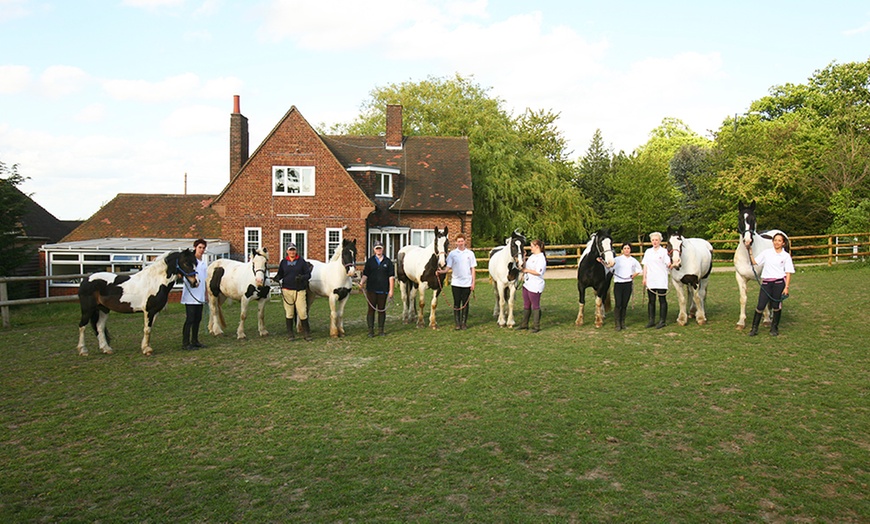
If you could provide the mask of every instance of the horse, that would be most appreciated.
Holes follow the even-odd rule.
[[[520,282],[519,276],[524,264],[524,251],[527,239],[516,229],[510,237],[506,238],[505,245],[496,247],[490,251],[488,268],[495,295],[495,302],[493,316],[498,318],[498,325],[502,327],[506,326],[511,328],[515,325],[514,316],[514,308],[515,294]],[[507,310],[507,318],[505,318],[505,310]]]
[[[667,233],[669,254],[672,262],[670,275],[679,303],[679,313],[677,319],[677,323],[682,326],[686,325],[689,317],[694,316],[699,325],[706,324],[705,302],[708,279],[712,269],[712,259],[713,247],[708,241],[698,238],[683,238],[683,227],[675,231],[669,227]],[[693,302],[687,314],[687,299]]]
[[[308,262],[312,265],[311,276],[306,296],[309,310],[312,302],[317,296],[328,297],[330,308],[330,337],[343,337],[345,334],[343,326],[343,313],[348,297],[352,290],[353,281],[356,271],[356,258],[357,254],[356,239],[352,241],[343,240],[341,250],[337,250],[328,263],[313,260]]]
[[[107,272],[98,272],[84,278],[79,287],[78,294],[81,310],[81,318],[79,324],[78,354],[84,356],[88,355],[84,340],[86,326],[90,323],[97,336],[99,347],[103,353],[110,354],[114,352],[109,344],[110,338],[106,325],[108,314],[112,311],[124,313],[144,312],[144,331],[141,347],[143,354],[151,355],[153,351],[150,345],[151,330],[157,315],[167,304],[169,293],[178,279],[183,277],[191,287],[197,287],[199,283],[195,269],[198,262],[193,250],[186,249],[180,252],[168,252],[140,271],[132,275],[118,275]]]
[[[226,325],[221,305],[228,299],[240,301],[240,320],[236,333],[238,340],[245,339],[244,323],[247,317],[247,310],[251,302],[255,300],[258,302],[258,330],[261,337],[269,334],[265,326],[265,317],[264,310],[270,296],[270,289],[267,272],[268,250],[264,247],[251,251],[250,261],[246,263],[228,259],[220,259],[214,262],[208,267],[207,278],[209,294],[209,315],[208,330],[212,335],[221,336]]]
[[[413,245],[407,245],[400,250],[397,256],[396,271],[402,297],[403,309],[403,322],[412,323],[416,312],[417,327],[423,327],[423,312],[426,288],[433,288],[433,295],[430,305],[429,327],[437,329],[436,312],[438,297],[443,289],[445,274],[436,272],[446,266],[447,249],[449,245],[448,230],[446,225],[442,232],[435,226],[435,239],[426,248]],[[415,303],[414,296],[419,292],[419,304]]]
[[[609,271],[605,268],[612,268],[615,262],[613,254],[611,233],[609,229],[600,229],[592,234],[582,254],[578,264],[577,279],[577,284],[579,295],[579,310],[575,323],[576,327],[582,325],[584,321],[585,289],[590,286],[595,292],[596,300],[595,327],[599,328],[603,325],[605,313],[611,309],[610,296],[609,290],[613,275],[612,271]],[[603,263],[598,260],[603,257]]]
[[[742,202],[738,202],[739,213],[738,220],[738,230],[740,234],[740,239],[734,255],[735,275],[737,282],[740,300],[740,314],[737,324],[737,329],[741,330],[745,328],[746,312],[746,300],[747,284],[750,280],[757,281],[764,265],[753,266],[750,261],[749,254],[746,243],[750,244],[753,257],[759,256],[761,252],[773,246],[772,239],[775,234],[782,234],[786,240],[784,248],[787,252],[791,249],[787,234],[777,229],[765,231],[759,234],[756,230],[757,225],[755,213],[756,202],[752,201],[747,207]],[[766,308],[763,321],[765,325],[770,325],[770,313]]]

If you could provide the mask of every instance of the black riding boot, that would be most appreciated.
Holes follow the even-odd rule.
[[[529,332],[536,333],[540,331],[541,309],[532,310],[532,326]]]
[[[660,329],[666,326],[666,322],[667,312],[668,310],[666,302],[665,304],[660,304],[660,319],[655,328]]]
[[[782,310],[780,309],[774,311],[772,317],[770,329],[770,336],[778,336],[778,326],[780,321]]]
[[[460,325],[461,329],[467,329],[467,321],[470,307],[468,302],[466,302],[463,307],[460,311]]]
[[[529,322],[531,315],[531,309],[523,309],[523,315],[522,320],[518,328],[518,329],[523,330],[527,330],[529,327]]]
[[[618,308],[614,310],[614,314],[615,330],[620,332],[623,328],[621,322],[621,317],[622,313],[621,309]]]
[[[655,302],[651,301],[648,304],[648,324],[644,327],[648,328],[652,328],[656,325],[655,316]]]
[[[378,330],[379,328],[378,335],[381,336],[386,336],[385,329],[386,313],[379,313],[378,316]]]
[[[309,320],[307,318],[301,321],[302,333],[303,337],[305,341],[311,341],[312,339],[310,332],[310,327]]]
[[[374,337],[374,320],[375,322],[374,316],[374,312],[370,312],[367,316],[368,336],[370,338]]]
[[[627,307],[626,309],[625,307],[621,309],[620,316],[620,327],[622,330],[626,329],[625,323],[625,319],[627,314]]]
[[[460,330],[461,328],[461,310],[457,309],[454,308],[454,314],[455,330]]]
[[[758,330],[760,323],[762,319],[763,313],[756,311],[753,318],[751,329],[747,336],[755,336],[758,334]],[[773,329],[771,326],[771,330]]]
[[[288,338],[290,341],[295,340],[295,317],[291,318],[285,318],[285,321]]]

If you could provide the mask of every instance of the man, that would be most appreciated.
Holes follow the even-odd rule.
[[[194,243],[194,251],[197,262],[195,270],[200,284],[196,288],[192,288],[185,278],[182,290],[181,303],[185,305],[186,318],[183,327],[183,340],[182,349],[189,350],[195,350],[206,347],[199,342],[198,335],[206,298],[207,263],[203,258],[207,245],[207,241],[199,237]]]
[[[475,269],[477,265],[476,258],[473,252],[467,248],[467,237],[461,232],[455,240],[457,247],[450,252],[446,260],[446,269],[440,270],[441,274],[452,270],[451,286],[454,300],[454,318],[456,330],[467,329],[467,320],[469,312],[469,298],[475,287],[476,275]]]
[[[383,243],[379,240],[374,243],[374,255],[368,259],[364,267],[360,285],[365,292],[368,304],[367,318],[368,336],[374,337],[375,314],[377,311],[379,331],[379,336],[385,336],[385,326],[387,303],[387,299],[393,297],[395,278],[395,272],[394,265],[390,259],[385,256]]]
[[[297,254],[297,248],[294,243],[290,243],[287,248],[287,255],[281,262],[274,279],[281,282],[287,332],[289,340],[295,340],[295,324],[297,314],[301,321],[302,337],[307,341],[311,341],[310,328],[308,317],[306,291],[311,275],[311,269],[307,261]]]

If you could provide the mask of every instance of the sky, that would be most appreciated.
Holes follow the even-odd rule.
[[[229,126],[234,94],[240,96],[242,112],[249,120],[251,154],[293,105],[314,127],[353,122],[374,88],[434,78],[469,77],[515,117],[527,109],[552,111],[575,159],[584,155],[596,130],[615,151],[633,152],[665,118],[679,118],[699,135],[710,137],[725,119],[744,112],[777,85],[802,83],[831,63],[863,62],[870,58],[870,4],[865,0],[594,1],[432,0],[0,0],[0,160],[29,178],[20,188],[56,217],[67,220],[86,219],[120,193],[218,194],[229,180]]]

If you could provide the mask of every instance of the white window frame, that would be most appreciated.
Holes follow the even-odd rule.
[[[315,166],[272,166],[272,192],[273,196],[315,196]],[[291,173],[294,173],[299,180],[292,182],[288,180]]]
[[[326,228],[325,235],[325,239],[326,253],[324,262],[329,262],[336,251],[341,249],[343,241],[343,228]],[[337,241],[334,240],[330,240],[330,233],[337,233]]]
[[[288,242],[292,242],[296,244],[297,248],[297,253],[305,259],[308,259],[308,230],[280,230],[281,258],[285,257],[287,248]],[[301,242],[299,239],[301,237]]]
[[[392,173],[380,170],[376,172],[377,182],[376,197],[392,197],[393,195]]]
[[[409,244],[422,247],[426,247],[435,240],[435,234],[433,229],[410,229]]]
[[[246,262],[251,252],[262,247],[262,228],[258,227],[245,227],[244,231],[245,247],[244,256]]]

